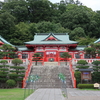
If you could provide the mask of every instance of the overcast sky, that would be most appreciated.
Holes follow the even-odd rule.
[[[82,4],[88,7],[93,9],[91,10],[97,11],[95,10],[100,10],[100,0],[78,0],[82,3],[84,3]],[[56,3],[62,1],[60,0],[48,0],[52,2],[52,3]],[[4,1],[5,0],[0,0],[0,1]],[[73,0],[75,1],[77,0]]]
[[[82,3],[84,3],[82,4],[88,7],[93,9],[91,10],[97,11],[95,10],[100,10],[100,0],[78,0]],[[62,0],[48,0],[54,3],[56,2],[60,2]],[[77,0],[73,0],[75,1]]]

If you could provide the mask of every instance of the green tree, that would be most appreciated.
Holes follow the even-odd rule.
[[[70,36],[72,40],[79,39],[81,37],[86,37],[85,33],[83,28],[79,27],[75,28],[72,32],[71,30]]]
[[[96,38],[91,38],[88,36],[84,37],[81,37],[76,40],[78,43],[78,45],[88,45],[92,42],[96,41]]]
[[[44,21],[42,22],[37,23],[37,25],[36,25],[38,30],[39,30],[40,33],[48,33],[52,32],[57,33],[62,33],[60,32],[65,33],[71,31],[66,28],[65,30],[64,26],[63,28],[60,23],[48,22]]]
[[[10,14],[7,12],[3,12],[5,13],[0,14],[0,35],[4,38],[9,41],[11,39],[9,38],[13,38],[11,36],[13,33],[15,29],[15,17],[14,17]]]
[[[97,72],[99,72],[100,68],[100,61],[96,61],[98,60],[92,62],[93,66],[93,70]]]
[[[71,58],[71,56],[68,52],[64,52],[61,56],[62,59],[63,57],[66,62],[66,66],[67,64],[68,58]]]
[[[80,32],[83,33],[81,32],[85,33],[86,36],[94,37],[94,32],[96,31],[97,33],[97,25],[96,21],[92,19],[94,14],[95,14],[92,10],[86,7],[81,5],[79,6],[75,4],[68,4],[66,9],[66,13],[65,11],[60,17],[60,20],[59,20],[61,24],[64,28],[67,28],[73,31],[75,28],[81,27],[82,28]],[[84,36],[84,35],[85,34],[81,35]],[[92,30],[93,28],[93,32]],[[69,35],[71,35],[70,33]]]
[[[16,59],[12,60],[12,63],[16,66],[20,66],[18,65],[23,64],[23,61],[18,58],[14,58]]]
[[[86,65],[88,64],[86,60],[80,60],[76,63],[79,65],[75,67],[81,69],[86,69],[90,67]]]
[[[10,14],[16,18],[16,22],[19,23],[20,22],[24,22],[28,21],[28,6],[26,1],[24,0],[15,0],[4,4],[2,9],[5,11],[9,12]]]
[[[91,47],[86,47],[84,50],[86,54],[89,58],[95,58],[96,56],[96,49]]]
[[[80,83],[81,83],[81,72],[79,71],[75,71],[75,73],[74,74],[76,79],[77,85]]]
[[[16,45],[23,45],[25,41],[26,42],[29,41],[34,38],[33,37],[34,33],[33,36],[31,32],[30,34],[30,24],[22,22],[21,22],[15,26],[15,30],[16,29],[14,33],[12,35],[13,38],[10,39],[10,42]]]
[[[87,56],[90,58],[93,58],[91,57],[95,58],[98,56],[96,55],[97,53],[99,57],[100,53],[100,43],[90,43],[90,46],[85,48],[84,51],[85,51]]]
[[[17,83],[17,85],[18,89],[21,83],[22,85],[22,81],[25,74],[25,67],[19,65],[23,63],[24,62],[20,59],[16,58],[13,60],[12,59],[12,64],[13,62],[14,66],[12,66],[9,68],[13,70],[10,70],[10,76],[9,74],[10,79],[14,79]]]
[[[93,82],[100,82],[100,61],[96,61],[98,60],[92,62],[93,66],[93,67],[94,73],[93,71],[92,76]]]
[[[5,85],[6,82],[9,78],[9,65],[7,65],[8,61],[6,60],[1,60],[0,63],[1,63],[0,68],[0,83],[2,86],[2,88],[6,87],[6,83]]]
[[[11,88],[16,86],[16,84],[15,80],[10,79],[6,81],[7,87],[10,87]]]
[[[35,65],[37,65],[37,62],[40,61],[41,57],[42,59],[42,55],[38,53],[34,53],[32,61],[35,61]]]
[[[5,58],[3,57],[7,58],[5,59],[14,58],[15,54],[15,52],[13,52],[17,49],[15,47],[9,44],[3,44],[1,48],[0,46],[0,48],[2,51],[0,53],[0,58]]]

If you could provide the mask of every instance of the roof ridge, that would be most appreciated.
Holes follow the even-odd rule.
[[[54,33],[50,32],[52,33],[34,33],[37,35],[47,35],[51,34],[58,35],[68,35],[68,33]]]

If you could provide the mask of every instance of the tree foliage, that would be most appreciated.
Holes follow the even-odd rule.
[[[0,58],[14,58],[15,52],[13,52],[17,49],[15,47],[9,44],[3,44],[1,48],[0,46],[1,51],[0,54]]]
[[[100,61],[97,60],[92,62],[93,66],[93,68],[94,72],[92,74],[93,82],[100,82]]]
[[[48,33],[46,32],[63,33],[69,33],[70,37],[70,39],[79,41],[84,38],[88,38],[85,36],[87,36],[90,38],[97,38],[99,37],[100,29],[100,20],[99,22],[100,16],[100,12],[99,10],[94,12],[92,9],[82,5],[82,3],[78,0],[67,0],[65,1],[61,0],[60,2],[56,3],[51,3],[50,1],[46,0],[10,0],[10,2],[4,3],[0,2],[0,34],[6,39],[10,42],[16,45],[22,45],[25,43],[23,42],[31,41],[33,36],[34,39],[34,33],[38,33],[38,32],[42,33],[43,32]],[[84,43],[86,45],[87,45],[87,41],[86,44]]]
[[[40,61],[41,57],[42,59],[42,55],[38,53],[34,53],[32,61],[35,61],[35,65],[37,65],[37,62]]]
[[[86,47],[84,50],[86,54],[89,58],[95,58],[99,56],[100,56],[100,43],[90,43],[90,46]]]
[[[75,67],[81,69],[86,69],[90,67],[86,65],[88,64],[86,60],[80,60],[76,63],[79,65]]]
[[[61,56],[62,59],[63,57],[66,62],[66,66],[67,64],[68,58],[71,58],[71,56],[68,52],[64,52]]]
[[[12,60],[12,63],[16,66],[21,65],[19,64],[23,64],[23,61],[21,59],[17,58],[16,58]]]

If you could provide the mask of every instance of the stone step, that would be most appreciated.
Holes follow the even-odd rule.
[[[62,83],[58,76],[59,73],[63,73],[65,75],[67,82],[67,87],[72,88],[72,82],[69,69],[66,65],[66,67],[62,66],[41,66],[43,67],[39,66],[40,67],[36,66],[33,66],[33,68],[31,72],[31,75],[37,75],[41,78],[35,82],[35,87],[40,88],[61,88]],[[32,88],[33,87],[33,83],[31,83],[27,85],[27,88],[30,87]]]
[[[44,62],[44,66],[58,66],[58,62]]]

